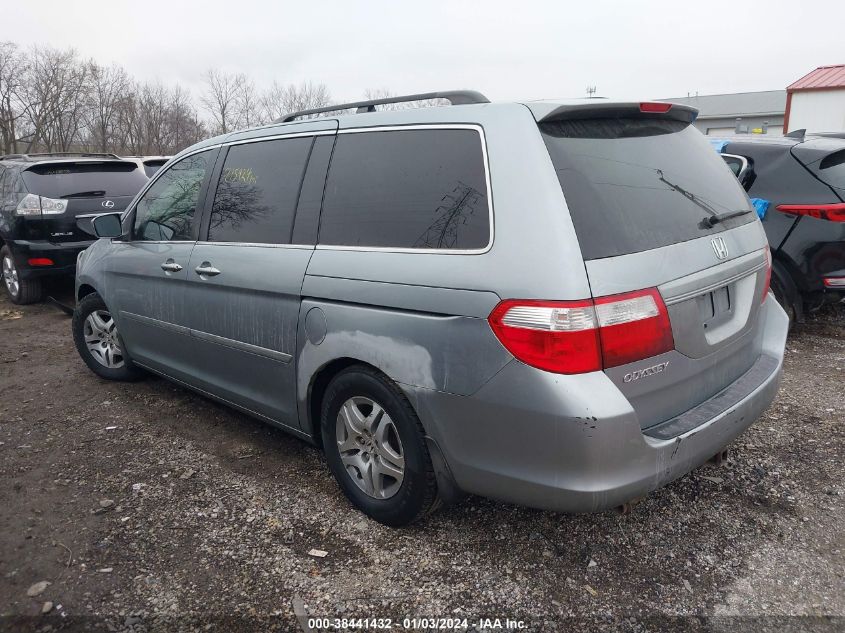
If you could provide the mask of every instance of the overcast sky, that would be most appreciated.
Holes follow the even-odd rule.
[[[784,1],[612,2],[600,0],[570,2],[395,0],[286,2],[279,0],[4,0],[14,15],[0,21],[0,40],[74,48],[103,64],[118,63],[139,79],[181,84],[196,94],[201,88],[201,74],[210,67],[249,74],[259,86],[308,80],[326,83],[335,101],[360,99],[367,88],[385,88],[399,94],[458,88],[478,89],[494,100],[584,96],[587,85],[596,85],[599,95],[653,98],[782,88],[819,65],[845,63],[842,29],[845,24],[845,1]]]

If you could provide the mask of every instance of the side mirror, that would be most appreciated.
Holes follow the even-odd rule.
[[[92,220],[93,230],[97,237],[102,238],[116,238],[121,237],[123,233],[121,219],[121,214],[113,213],[98,216]]]

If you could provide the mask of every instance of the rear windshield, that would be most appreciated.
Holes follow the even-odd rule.
[[[49,198],[84,197],[111,197],[135,195],[147,182],[148,178],[135,162],[102,162],[79,163],[61,162],[38,165],[32,167],[23,172],[22,176],[29,192]]]
[[[649,250],[723,231],[756,220],[756,215],[751,212],[710,226],[705,217],[750,209],[748,198],[729,168],[698,131],[686,122],[662,119],[615,118],[543,122],[540,128],[559,178],[585,260],[599,259]]]

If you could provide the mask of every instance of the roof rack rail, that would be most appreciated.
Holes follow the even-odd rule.
[[[87,152],[43,152],[37,153],[22,154],[22,153],[0,156],[0,159],[19,159],[28,160],[53,157],[82,157],[101,158],[120,159],[119,156],[113,153]]]
[[[478,104],[489,103],[489,99],[479,92],[467,90],[457,90],[415,94],[333,105],[324,107],[299,111],[287,114],[273,122],[278,123],[290,122],[307,115],[318,114],[343,110],[356,109],[356,113],[375,112],[375,106],[380,105],[409,102],[433,99],[441,99],[448,100],[451,105]]]

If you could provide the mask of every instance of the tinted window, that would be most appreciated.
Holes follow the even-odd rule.
[[[577,234],[584,259],[589,260],[649,250],[723,231],[756,220],[756,214],[750,213],[710,226],[702,222],[708,216],[751,208],[740,185],[699,131],[684,122],[620,118],[616,119],[542,123],[540,127],[558,176]]]
[[[154,241],[193,240],[193,222],[201,188],[215,152],[211,150],[184,158],[167,169],[144,194],[137,204],[133,235],[133,239]]]
[[[739,175],[742,170],[744,165],[742,159],[732,156],[727,156],[723,155],[722,157],[725,162],[734,174],[735,176],[739,176]]]
[[[818,173],[822,180],[831,185],[838,188],[845,189],[845,149],[826,155],[820,162],[818,166]]]
[[[440,130],[439,129],[350,133],[338,135],[327,180],[318,240],[321,244],[398,248],[477,249],[487,246],[490,236],[488,197],[480,136],[475,130]]]
[[[216,191],[209,226],[208,241],[282,244],[291,243],[294,216],[299,191],[313,136],[235,145],[229,148]]]
[[[42,196],[52,198],[64,198],[84,194],[91,197],[107,197],[134,196],[149,180],[135,162],[84,162],[76,163],[65,161],[33,166],[23,172],[23,178],[29,191]]]

